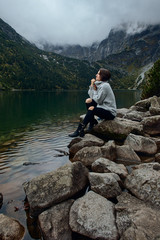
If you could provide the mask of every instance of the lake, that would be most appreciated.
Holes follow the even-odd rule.
[[[30,180],[34,177],[47,172],[54,170],[63,165],[69,162],[68,156],[63,154],[61,150],[67,153],[68,151],[67,145],[70,143],[71,139],[68,134],[74,131],[79,120],[79,116],[86,112],[84,101],[88,96],[87,91],[78,91],[65,91],[43,92],[28,91],[22,92],[0,92],[0,191],[3,195],[4,199],[2,207],[0,211],[8,216],[18,219],[26,228],[25,240],[37,239],[41,239],[34,220],[30,218],[24,210],[24,202],[25,196],[22,185],[26,181]],[[129,107],[139,100],[140,100],[140,91],[132,90],[114,90],[118,108]]]

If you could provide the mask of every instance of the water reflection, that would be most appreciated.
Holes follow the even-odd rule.
[[[69,92],[49,92],[44,93],[30,92],[20,92],[0,93],[0,138],[8,134],[14,133],[12,138],[0,146],[0,192],[2,192],[4,196],[4,202],[0,211],[9,216],[18,219],[24,226],[28,225],[29,227],[24,239],[26,240],[35,239],[39,239],[39,235],[35,234],[32,230],[34,223],[28,219],[26,224],[26,217],[24,209],[24,200],[25,196],[22,185],[25,182],[40,174],[49,172],[69,162],[67,155],[60,155],[58,150],[62,150],[68,152],[67,146],[71,140],[67,134],[73,131],[77,125],[76,121],[80,118],[78,117],[85,112],[85,106],[84,101],[87,97],[87,91],[76,92],[78,91]],[[118,108],[129,107],[140,99],[140,92],[122,91],[115,91]],[[14,210],[18,208],[18,212]]]

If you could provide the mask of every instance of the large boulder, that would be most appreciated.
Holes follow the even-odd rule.
[[[128,172],[126,168],[123,164],[118,164],[105,158],[100,158],[96,160],[91,166],[91,168],[93,172],[102,173],[114,173],[118,175],[121,179],[125,179],[127,177],[128,173]]]
[[[141,123],[143,124],[143,129],[146,134],[148,134],[152,136],[159,135],[160,133],[160,115],[156,115],[156,116],[147,117],[143,119]]]
[[[151,109],[149,108],[159,108],[160,106],[160,98],[156,96],[154,96],[143,100],[141,100],[135,103],[136,104],[132,107],[136,107],[137,112],[138,111],[145,112],[149,110]]]
[[[0,239],[3,240],[19,240],[23,239],[25,231],[25,229],[17,220],[4,215],[5,214],[0,214]]]
[[[72,206],[70,212],[70,219],[69,221],[72,231],[79,233],[92,239],[111,240],[117,240],[118,238],[118,232],[115,224],[114,205],[114,204],[105,198],[97,194],[92,191],[90,191],[84,196],[75,201]]]
[[[137,164],[142,162],[141,161],[139,157],[131,147],[127,145],[122,145],[124,146],[117,146],[116,149],[117,154],[116,161],[118,163],[124,164],[125,166]]]
[[[101,137],[105,139],[123,140],[130,134],[128,133],[133,133],[142,134],[143,126],[138,122],[132,121],[127,119],[121,118],[116,117],[114,120],[106,120],[100,123],[94,127],[94,132],[96,135]]]
[[[121,109],[117,109],[117,117],[123,118],[128,112],[130,110],[127,108],[119,108]]]
[[[158,163],[146,163],[136,166],[135,168],[130,175],[128,175],[124,183],[126,188],[134,195],[138,198],[159,207],[160,205],[160,164]]]
[[[150,207],[146,205],[143,201],[139,200],[128,193],[124,192],[119,196],[117,197],[118,199],[118,203],[115,207],[116,211],[116,221],[119,232],[121,237],[120,239],[123,240],[151,240],[156,239],[158,240],[160,235],[160,211],[156,209]]]
[[[96,146],[100,146],[104,145],[104,141],[102,140],[97,137],[90,134],[86,134],[82,140],[72,145],[69,149],[70,157],[74,156],[76,153],[77,152],[81,149],[85,147]]]
[[[115,161],[116,157],[116,146],[115,141],[111,140],[109,141],[104,144],[105,145],[101,147],[102,154],[104,158],[107,158],[113,161]]]
[[[92,190],[97,193],[106,198],[114,198],[121,194],[122,190],[120,186],[121,185],[121,181],[118,175],[114,173],[98,173],[90,172],[89,175],[89,181],[91,186],[91,190]]]
[[[101,149],[101,147],[95,146],[91,147],[85,147],[78,151],[71,160],[73,162],[79,161],[83,163],[85,166],[90,167],[93,162],[100,157],[104,156],[103,155]]]
[[[129,119],[133,121],[136,121],[141,122],[144,116],[144,113],[142,112],[137,111],[133,110],[135,111],[129,111],[125,114],[124,118]]]
[[[43,235],[43,239],[46,240],[71,240],[72,238],[72,233],[71,229],[69,225],[69,214],[70,208],[74,201],[73,200],[69,200],[65,202],[63,202],[54,206],[40,214],[38,218],[41,231]]]
[[[129,134],[124,143],[124,145],[128,145],[136,152],[138,152],[153,155],[151,154],[155,154],[157,151],[157,146],[155,142],[155,141],[150,138],[141,136],[139,135]]]
[[[78,162],[71,164],[67,164],[61,167],[55,171],[50,172],[46,174],[43,174],[39,176],[34,178],[30,181],[23,184],[24,189],[30,206],[30,209],[31,215],[35,215],[35,216],[57,203],[61,202],[67,199],[77,193],[85,187],[88,181],[88,171],[86,167],[80,162]]]

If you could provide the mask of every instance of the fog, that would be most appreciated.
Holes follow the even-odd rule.
[[[113,28],[121,27],[122,24],[127,23],[128,25],[128,32],[140,31],[142,26],[146,24],[153,24],[160,23],[160,0],[110,0],[112,1],[104,0],[26,0],[0,0],[0,15],[2,19],[10,25],[21,35],[30,41],[36,43],[44,41],[54,44],[74,44],[87,45],[97,41],[101,41],[108,36],[109,31]]]

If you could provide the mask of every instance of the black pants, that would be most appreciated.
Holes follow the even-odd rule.
[[[87,113],[83,121],[83,125],[84,123],[85,127],[88,123],[93,124],[94,124],[94,120],[95,122],[94,117],[95,115],[102,119],[109,120],[113,120],[115,117],[111,112],[102,108],[98,107],[97,108],[97,104],[93,99],[91,103],[86,103],[87,111]],[[94,109],[92,110],[88,110],[90,106],[94,106]]]

